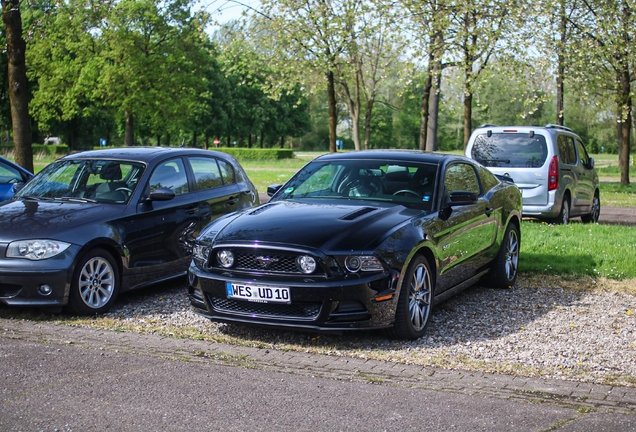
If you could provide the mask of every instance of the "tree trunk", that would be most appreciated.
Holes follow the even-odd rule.
[[[473,95],[468,88],[465,91],[463,104],[464,106],[464,124],[463,149],[465,150],[469,139],[472,132],[472,105]]]
[[[134,146],[134,119],[132,114],[127,110],[125,112],[125,146]]]
[[[327,80],[328,86],[327,90],[328,94],[329,127],[329,151],[334,154],[337,150],[336,148],[337,130],[337,112],[336,107],[335,84],[334,74],[332,70],[327,73]]]
[[[423,151],[426,149],[429,114],[430,93],[432,86],[432,81],[434,57],[431,53],[429,56],[429,64],[421,100],[421,121],[419,139],[419,149]]]
[[[2,0],[2,16],[5,26],[5,34],[7,47],[8,67],[8,78],[14,146],[14,155],[16,163],[33,172],[33,153],[32,148],[30,120],[28,109],[28,86],[25,61],[26,44],[22,36],[22,26],[19,0],[12,0],[8,1]]]
[[[157,136],[157,146],[160,147],[161,145],[161,136],[159,133]]]
[[[557,68],[556,85],[557,89],[556,102],[556,124],[561,125],[565,125],[564,112],[564,85],[565,63],[565,58],[564,54],[566,39],[567,20],[565,6],[565,0],[560,0],[560,39],[557,45]]]
[[[629,185],[630,181],[629,176],[630,145],[632,116],[631,112],[632,108],[630,77],[629,69],[626,65],[619,75],[619,84],[618,107],[619,120],[621,132],[619,135],[618,149],[619,155],[620,181],[621,185]]]
[[[285,141],[285,136],[281,136],[280,139],[280,148],[283,149],[284,149]]]
[[[431,94],[429,102],[429,117],[427,130],[426,151],[437,151],[437,145],[438,116],[439,108],[440,91],[441,77],[441,68],[442,70],[441,60],[436,60],[433,66],[433,84],[431,88]]]
[[[366,104],[366,107],[364,123],[364,148],[369,150],[370,146],[370,134],[371,128],[372,112],[375,98],[369,99]]]
[[[193,148],[197,148],[197,133],[195,132],[193,132],[192,146]]]

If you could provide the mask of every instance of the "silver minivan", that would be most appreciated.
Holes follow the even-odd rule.
[[[584,223],[597,223],[600,213],[599,179],[594,167],[594,159],[589,156],[580,137],[567,127],[549,124],[544,127],[536,126],[506,126],[482,125],[473,132],[467,144],[465,155],[481,163],[494,173],[512,178],[521,191],[523,198],[523,215],[557,223],[567,224],[570,218],[580,216]]]

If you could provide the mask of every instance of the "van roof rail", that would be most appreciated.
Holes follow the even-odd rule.
[[[498,125],[486,123],[480,126],[480,128],[489,127],[495,127]]]
[[[572,129],[561,125],[553,124],[548,124],[544,127],[548,128],[552,128],[561,129],[566,131],[573,132],[573,130]]]

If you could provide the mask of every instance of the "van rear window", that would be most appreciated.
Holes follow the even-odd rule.
[[[545,137],[537,134],[531,137],[528,133],[494,133],[489,136],[486,134],[478,135],[475,140],[472,150],[472,158],[487,167],[513,167],[517,168],[528,167],[542,167],[546,161],[548,152]]]

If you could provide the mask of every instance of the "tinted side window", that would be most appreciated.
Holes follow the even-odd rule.
[[[578,140],[576,140],[576,145],[579,161],[583,166],[588,167],[589,167],[589,156],[582,142]]]
[[[576,164],[576,154],[574,146],[574,141],[571,137],[563,135],[558,135],[558,150],[560,161],[565,164],[569,164],[572,165]]]
[[[218,159],[218,163],[223,181],[224,184],[232,184],[236,183],[234,170],[233,166],[225,161]]]
[[[215,188],[223,185],[223,181],[221,175],[216,159],[207,157],[189,157],[189,161],[191,165],[194,174],[197,190],[203,190]]]
[[[446,173],[444,183],[447,193],[455,191],[465,191],[474,192],[477,196],[482,195],[475,171],[471,165],[463,163],[458,163],[449,166]]]
[[[491,172],[486,169],[482,167],[478,167],[478,173],[484,192],[488,191],[498,185],[499,181]]]
[[[156,167],[149,182],[151,191],[159,187],[164,187],[172,189],[176,195],[183,194],[189,192],[187,177],[183,162],[181,158],[175,158],[161,163]]]
[[[22,176],[19,171],[10,166],[6,165],[0,163],[0,183],[15,183],[23,181]]]

